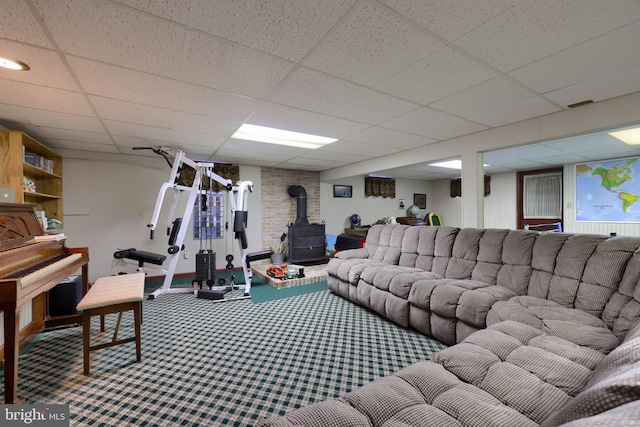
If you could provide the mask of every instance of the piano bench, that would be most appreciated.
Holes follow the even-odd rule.
[[[141,339],[142,303],[145,277],[143,273],[121,275],[98,278],[76,307],[78,311],[82,311],[83,341],[84,375],[88,375],[90,368],[90,352],[96,350],[132,342],[136,342],[136,355],[137,361],[141,361]],[[105,332],[104,316],[112,313],[119,313],[113,336],[111,341],[96,345],[91,345],[91,316],[100,315],[100,332]],[[118,339],[118,333],[124,311],[133,311],[135,332],[133,337]]]

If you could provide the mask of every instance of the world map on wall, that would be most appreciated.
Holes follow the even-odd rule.
[[[593,221],[640,222],[640,158],[632,158],[619,160],[586,163],[576,165],[576,221]]]

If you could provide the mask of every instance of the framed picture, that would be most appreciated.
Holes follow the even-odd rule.
[[[426,194],[415,194],[415,192],[413,196],[414,198],[413,204],[419,208],[422,209],[426,209]]]
[[[339,198],[351,198],[352,196],[352,186],[342,185],[334,185],[333,188],[333,193],[334,197]]]

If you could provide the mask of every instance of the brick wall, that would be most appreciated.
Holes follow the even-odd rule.
[[[262,249],[276,249],[282,233],[286,233],[289,222],[294,222],[296,218],[296,198],[288,196],[287,191],[288,185],[299,185],[305,188],[307,195],[307,217],[310,223],[318,223],[322,221],[320,217],[320,181],[318,172],[270,168],[263,168],[261,170],[262,227]]]

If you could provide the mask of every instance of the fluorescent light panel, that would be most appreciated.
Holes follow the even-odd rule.
[[[316,149],[333,142],[337,141],[337,139],[296,132],[248,124],[244,124],[230,137],[232,138],[289,146],[301,148]]]
[[[612,132],[608,135],[610,135],[630,145],[640,145],[640,128],[632,128],[634,129],[629,129],[621,131]]]
[[[452,160],[428,164],[428,166],[433,166],[447,168],[461,170],[462,168],[462,161],[458,159],[454,160]],[[483,167],[488,167],[489,165],[487,164],[483,164]]]

